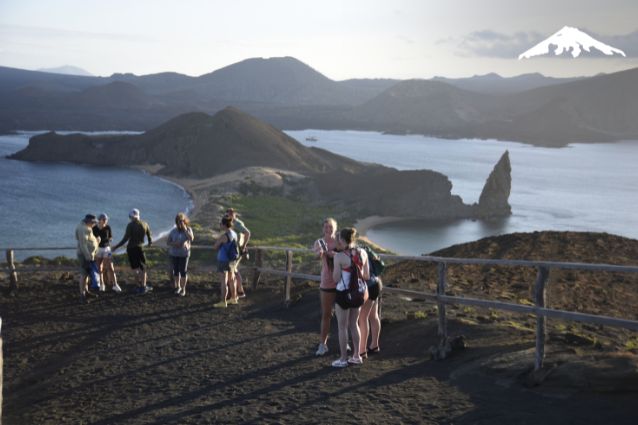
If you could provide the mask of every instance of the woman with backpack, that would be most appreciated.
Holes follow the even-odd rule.
[[[381,322],[379,316],[379,308],[378,303],[379,296],[382,290],[382,283],[380,275],[383,270],[384,266],[383,262],[377,254],[368,247],[364,247],[365,251],[368,257],[370,273],[370,277],[366,282],[368,289],[369,296],[361,308],[359,319],[359,326],[361,335],[359,352],[363,359],[370,355],[380,352],[379,344],[379,340],[381,328]],[[367,345],[368,337],[371,339],[370,345]]]
[[[321,276],[320,291],[321,313],[320,340],[316,355],[321,356],[325,355],[328,351],[327,341],[328,339],[333,308],[336,296],[336,283],[333,279],[333,259],[336,252],[338,243],[336,234],[337,228],[337,223],[335,219],[331,218],[326,218],[323,223],[323,237],[317,240],[314,245],[313,249],[321,261]]]
[[[360,346],[360,333],[358,321],[361,306],[368,297],[366,281],[370,278],[368,260],[366,252],[356,246],[356,228],[344,228],[339,234],[339,246],[343,250],[334,256],[333,280],[337,282],[336,289],[336,313],[338,324],[340,358],[332,362],[333,367],[341,368],[346,367],[350,364],[361,364],[363,361],[358,350]],[[353,356],[347,359],[348,331],[350,329],[354,349]]]
[[[233,225],[233,219],[224,215],[220,224],[220,229],[223,233],[216,241],[213,248],[217,250],[218,271],[220,274],[221,298],[219,302],[212,306],[216,308],[226,308],[228,304],[238,304],[238,300],[235,282],[235,271],[239,255],[237,235],[232,229]],[[228,291],[230,291],[230,300],[226,301]]]

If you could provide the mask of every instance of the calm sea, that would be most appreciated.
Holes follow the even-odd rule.
[[[508,233],[547,230],[564,230],[606,232],[638,239],[638,141],[629,141],[607,144],[574,144],[558,149],[542,148],[515,142],[467,139],[449,140],[413,135],[406,136],[388,135],[373,132],[305,130],[286,133],[308,146],[316,146],[361,161],[374,162],[401,169],[431,169],[447,175],[453,184],[452,193],[461,196],[466,203],[477,202],[486,179],[503,152],[509,150],[512,167],[512,192],[510,198],[513,214],[510,218],[494,222],[464,220],[432,222],[425,221],[407,222],[383,225],[372,229],[367,233],[370,239],[401,254],[417,254],[426,253],[455,244],[479,239],[488,236]]]
[[[110,224],[113,230],[115,243],[119,242],[128,221],[128,212],[133,208],[140,209],[143,220],[148,221],[155,238],[171,229],[176,212],[192,209],[192,203],[185,190],[170,182],[132,169],[82,166],[63,163],[33,163],[6,159],[5,156],[26,147],[30,137],[38,133],[26,132],[15,135],[0,135],[0,247],[75,247],[74,233],[75,227],[88,212],[97,215],[104,212],[110,217]],[[74,251],[61,251],[15,252],[19,260],[34,254],[53,258],[59,255],[74,256]]]

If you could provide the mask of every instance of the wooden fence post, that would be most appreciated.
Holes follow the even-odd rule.
[[[14,294],[17,289],[18,279],[17,273],[15,268],[14,257],[14,250],[6,250],[6,258],[7,264],[9,268],[10,280],[10,294]]]
[[[536,349],[534,370],[538,372],[542,368],[545,355],[546,323],[546,316],[537,315],[536,324]],[[536,307],[543,308],[546,306],[547,298],[546,291],[546,287],[549,277],[549,269],[546,267],[539,267],[535,285],[535,303]]]
[[[288,308],[291,302],[291,296],[292,276],[288,275],[285,282],[285,304]],[[293,252],[290,250],[286,250],[286,273],[292,273],[293,256]]]
[[[255,289],[257,288],[259,281],[261,277],[261,271],[258,269],[262,268],[262,251],[261,249],[257,249],[255,255],[255,265],[252,283],[252,288]]]
[[[448,338],[446,311],[446,304],[440,298],[437,300],[438,320],[438,328],[439,342],[438,346],[432,347],[430,349],[432,358],[436,360],[445,359],[451,351],[451,347]],[[447,264],[441,261],[438,265],[438,273],[437,296],[444,296],[446,288],[446,278]]]

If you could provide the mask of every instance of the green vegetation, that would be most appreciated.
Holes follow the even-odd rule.
[[[334,217],[338,222],[340,227],[352,225],[354,218],[346,212],[339,213],[327,206],[321,206],[313,205],[307,202],[271,195],[244,196],[239,195],[234,195],[228,199],[228,204],[233,206],[238,211],[253,235],[251,241],[252,245],[272,245],[298,247],[309,247],[316,238],[321,235],[322,223],[326,217]]]

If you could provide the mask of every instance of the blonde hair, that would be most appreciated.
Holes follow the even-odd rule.
[[[182,221],[186,227],[190,225],[190,221],[188,217],[182,212],[181,212],[177,214],[175,218],[175,224],[179,226],[179,222]]]
[[[324,219],[323,224],[330,223],[332,224],[333,228],[333,234],[336,234],[338,225],[337,226],[337,221],[333,218],[331,217],[329,217]]]

